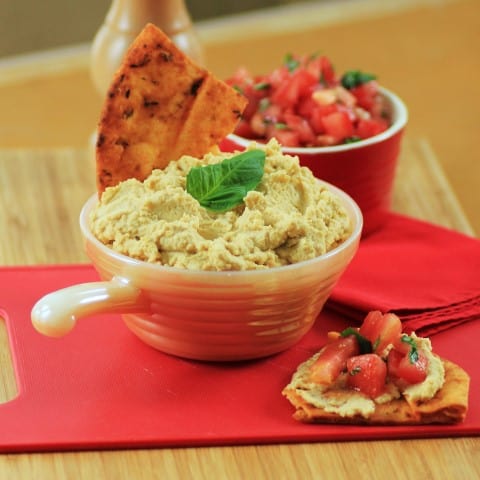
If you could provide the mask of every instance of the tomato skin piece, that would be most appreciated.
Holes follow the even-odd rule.
[[[386,347],[391,344],[394,344],[401,335],[402,333],[402,326],[400,318],[396,315],[392,313],[387,313],[383,315],[381,325],[381,329],[378,341],[376,341],[375,349],[375,353],[382,354]]]
[[[362,393],[373,399],[384,393],[387,374],[387,368],[386,364],[381,357],[376,354],[372,353],[350,357],[347,361],[347,386]]]
[[[310,88],[314,86],[317,82],[317,80],[312,74],[305,70],[298,70],[293,73],[291,77],[279,86],[277,90],[272,95],[272,102],[286,108],[290,107],[293,108],[299,101],[302,97],[307,95]]]
[[[428,363],[428,359],[422,350],[417,350],[418,360],[412,363],[409,356],[409,352],[405,354],[393,348],[389,353],[387,359],[387,366],[388,374],[391,380],[398,385],[403,388],[406,386],[423,382],[427,378]]]
[[[368,313],[364,319],[362,325],[360,326],[359,333],[366,338],[372,342],[372,345],[379,336],[381,324],[383,320],[383,315],[381,311],[377,310],[373,310]]]
[[[269,132],[269,137],[275,137],[281,145],[288,147],[295,147],[299,146],[299,133],[291,130],[285,129],[272,128]]]
[[[315,101],[313,101],[314,105],[313,104],[309,119],[313,130],[317,134],[325,134],[325,128],[323,123],[323,119],[325,116],[338,111],[338,107],[334,104],[326,106],[322,106],[318,105]]]
[[[306,119],[294,114],[290,113],[285,113],[284,118],[286,123],[290,129],[297,132],[299,137],[299,143],[308,145],[311,144],[315,141],[315,135],[310,125]]]
[[[378,93],[378,84],[375,80],[371,80],[371,81],[361,84],[349,90],[356,97],[358,105],[363,108],[367,110],[371,110],[374,105],[376,97]]]
[[[359,348],[357,340],[354,336],[349,336],[345,337],[341,337],[336,340],[330,342],[324,347],[319,356],[311,368],[310,373],[310,377],[313,382],[327,385],[332,383],[340,374],[346,368],[347,360],[351,357],[359,354]]]
[[[235,130],[235,133],[240,136],[248,138],[256,138],[256,136],[251,127],[249,122],[246,120],[241,119],[238,123]]]
[[[323,55],[321,56],[315,57],[307,59],[304,68],[314,75],[318,82],[319,82],[325,86],[332,86],[338,83],[334,69],[332,64],[328,57]]]
[[[341,140],[352,136],[354,132],[353,124],[349,116],[346,112],[342,111],[338,111],[322,117],[322,121],[325,133]]]
[[[330,60],[325,56],[320,57],[321,69],[322,79],[321,77],[322,82],[328,86],[335,85],[337,81],[336,78],[334,69],[332,64]]]
[[[383,314],[379,311],[372,311],[365,317],[364,321],[359,330],[359,333],[369,340],[372,344],[375,353],[381,355],[390,344],[394,345],[398,343],[402,333],[402,326],[400,318],[396,315],[392,313],[387,313]]]
[[[363,139],[369,138],[376,135],[381,133],[386,130],[388,126],[387,122],[382,119],[360,119],[357,124],[355,130],[355,135]]]

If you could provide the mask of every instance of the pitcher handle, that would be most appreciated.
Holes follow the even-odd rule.
[[[107,313],[139,313],[146,310],[146,304],[141,298],[141,291],[127,280],[119,277],[114,277],[109,281],[103,281],[78,284],[55,291],[44,296],[33,307],[31,313],[31,320],[35,329],[46,336],[57,337],[63,336],[73,329],[78,319],[94,314]]]

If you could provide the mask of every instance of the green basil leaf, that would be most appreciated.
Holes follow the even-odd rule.
[[[231,209],[242,203],[244,198],[249,191],[255,189],[263,177],[265,158],[265,152],[261,150],[249,150],[216,164],[194,167],[188,172],[186,180],[186,190],[191,195],[204,207],[215,212],[223,212]]]
[[[362,138],[357,136],[352,136],[350,137],[346,137],[343,141],[344,144],[349,144],[358,142],[362,140]]]
[[[268,97],[265,97],[261,99],[259,103],[259,110],[260,112],[264,112],[271,104],[271,103]]]
[[[352,327],[348,327],[339,334],[343,337],[346,337],[352,335],[356,337],[360,350],[360,354],[372,353],[373,351],[372,345],[370,341],[366,338],[360,334],[358,330]]]
[[[408,354],[410,363],[415,364],[418,360],[419,357],[418,353],[418,349],[415,340],[411,337],[405,334],[404,333],[401,337],[401,341],[408,344],[411,348]]]
[[[284,64],[287,68],[290,73],[294,71],[300,66],[300,62],[290,53],[289,53],[285,55],[284,60]]]
[[[377,78],[374,74],[367,73],[356,70],[348,71],[341,77],[341,83],[343,87],[347,89],[351,89],[360,85],[368,82]]]
[[[270,88],[271,86],[271,84],[267,82],[260,82],[253,85],[253,89],[258,91],[262,90],[266,90]]]

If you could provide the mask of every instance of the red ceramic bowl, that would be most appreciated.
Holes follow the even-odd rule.
[[[382,226],[391,207],[392,191],[403,132],[407,123],[408,115],[406,106],[399,97],[386,89],[380,88],[381,93],[387,101],[392,121],[392,125],[383,133],[362,141],[354,143],[329,147],[299,148],[283,147],[282,152],[298,156],[301,164],[311,169],[315,176],[332,184],[347,192],[358,203],[364,218],[364,226],[363,235],[367,235]],[[220,146],[223,151],[243,150],[252,140],[232,134],[225,139]]]

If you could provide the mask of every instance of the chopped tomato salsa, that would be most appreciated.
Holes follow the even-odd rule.
[[[329,341],[320,353],[311,367],[310,376],[312,382],[325,385],[333,384],[341,375],[346,376],[346,385],[351,389],[357,390],[371,398],[375,398],[385,392],[386,382],[391,382],[399,388],[404,389],[411,385],[422,382],[427,378],[428,359],[424,352],[417,347],[416,337],[403,334],[400,318],[391,312],[383,314],[379,311],[372,311],[367,315],[359,328],[350,327],[339,333],[329,332]]]
[[[226,82],[242,93],[248,100],[248,104],[234,133],[240,136],[259,141],[267,141],[274,137],[283,145],[289,147],[315,147],[339,145],[362,140],[381,133],[389,127],[390,122],[384,100],[379,91],[379,86],[374,75],[355,70],[347,72],[341,76],[336,74],[329,58],[325,56],[299,56],[287,55],[282,65],[270,73],[261,75],[253,75],[245,68],[238,69]]]

